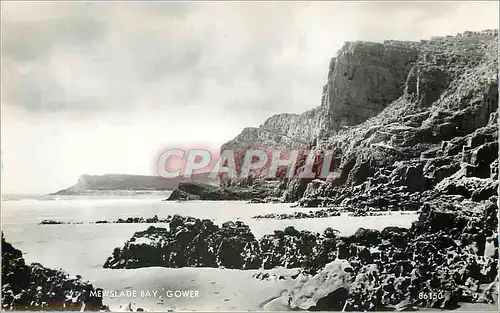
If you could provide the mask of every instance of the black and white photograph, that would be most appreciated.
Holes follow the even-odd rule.
[[[499,312],[499,262],[499,177],[498,38],[500,2],[496,1],[39,1],[1,1],[1,311],[204,312],[341,311]]]

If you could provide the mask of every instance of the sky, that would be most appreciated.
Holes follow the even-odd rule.
[[[116,173],[154,175],[156,161],[160,152],[170,147],[202,144],[217,147],[236,136],[245,126],[260,126],[270,115],[284,112],[297,113],[319,106],[330,60],[345,41],[365,40],[378,41],[388,39],[417,40],[471,30],[499,28],[498,2],[256,2],[41,2],[2,1],[2,76],[1,109],[2,193],[49,193],[73,185],[81,174],[97,174]]]

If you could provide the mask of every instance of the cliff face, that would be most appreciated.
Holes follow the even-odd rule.
[[[381,164],[391,164],[395,161],[418,157],[425,151],[447,146],[449,142],[457,141],[484,127],[495,126],[495,118],[498,107],[497,48],[497,36],[480,36],[472,38],[464,37],[440,38],[421,43],[421,54],[408,75],[402,96],[392,103],[378,115],[360,124],[337,132],[322,141],[320,147],[336,150],[343,159],[342,165],[352,162],[354,155],[357,160],[375,160]]]
[[[308,142],[319,135],[321,123],[321,111],[319,107],[303,113],[299,115],[295,114],[279,114],[271,117],[265,121],[261,128],[282,134],[290,138],[294,138],[302,142]]]
[[[341,48],[336,57],[331,60],[326,83],[323,89],[323,96],[321,105],[301,114],[278,114],[269,118],[259,127],[246,128],[234,139],[224,145],[221,149],[238,148],[244,148],[259,145],[267,147],[284,147],[305,148],[315,143],[317,138],[346,125],[355,125],[377,114],[390,103],[402,95],[408,74],[418,55],[415,43],[389,41],[384,43],[360,42],[348,42]]]
[[[480,32],[467,32],[456,36],[438,37],[418,42],[387,41],[383,43],[355,42],[345,44],[331,63],[321,105],[300,115],[283,114],[271,117],[260,128],[252,128],[252,136],[247,136],[250,131],[245,131],[223,147],[243,148],[263,142],[269,147],[312,147],[336,151],[337,167],[334,175],[318,188],[306,188],[307,182],[295,181],[288,183],[284,196],[284,201],[294,201],[300,198],[321,197],[331,198],[332,204],[346,204],[347,198],[362,196],[366,198],[389,192],[389,184],[396,194],[443,190],[458,182],[465,184],[463,177],[474,177],[487,180],[476,184],[474,188],[487,188],[496,174],[492,169],[498,167],[498,112],[498,79],[497,74],[498,30],[488,30]],[[465,188],[462,192],[470,197],[474,190]],[[443,179],[460,175],[454,183]],[[410,198],[406,200],[409,207],[415,205]],[[399,198],[393,200],[395,204],[401,203]],[[448,187],[441,185],[448,181]]]
[[[321,109],[322,113],[321,120],[321,131],[337,130],[343,126],[356,125],[377,114],[391,102],[397,99],[403,92],[407,75],[417,59],[418,52],[414,43],[388,41],[384,43],[362,42],[347,42],[338,53],[337,57],[332,59],[330,66],[326,86],[325,84]]]
[[[305,148],[311,145],[312,140],[319,135],[320,127],[320,112],[318,107],[299,115],[286,113],[275,115],[269,118],[259,127],[250,127],[244,128],[242,132],[234,139],[224,144],[221,149],[243,149],[251,147],[276,147],[299,148]]]

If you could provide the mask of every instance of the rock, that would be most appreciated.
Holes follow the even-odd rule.
[[[307,180],[299,179],[293,179],[288,185],[285,191],[284,190],[283,198],[285,202],[294,202],[298,200],[303,196],[306,189],[308,185],[308,181]]]
[[[453,164],[449,165],[444,165],[436,169],[433,174],[433,183],[436,184],[443,180],[443,179],[448,177],[454,174],[459,170],[460,170],[460,166],[457,164]]]
[[[145,231],[136,233],[121,249],[117,248],[104,264],[104,268],[135,268],[151,266],[180,267],[189,266],[218,267],[246,269],[259,268],[261,263],[259,246],[248,226],[239,221],[224,223],[221,228],[207,220],[203,220],[175,215],[170,222],[170,229],[156,227],[152,226]]]
[[[262,308],[266,311],[289,311],[290,309],[289,302],[289,298],[286,296],[280,296],[266,303]]]
[[[373,246],[378,245],[381,241],[381,235],[379,231],[375,230],[367,229],[363,228],[359,228],[351,238],[350,238],[352,243],[353,242],[366,246]]]
[[[175,200],[182,200],[187,201],[200,200],[200,196],[195,194],[192,194],[177,188],[173,190],[168,199],[164,200],[166,201]]]
[[[350,311],[355,311],[374,310],[378,311],[384,309],[384,307],[379,300],[378,289],[381,283],[379,271],[376,264],[369,264],[371,265],[364,266],[359,270],[349,289],[350,296],[348,298],[346,308]]]
[[[5,241],[2,232],[2,302],[2,310],[13,310],[17,311],[26,310],[35,311],[44,310],[85,311],[103,311],[108,309],[102,303],[102,296],[93,293],[100,290],[93,287],[90,283],[82,281],[78,274],[76,279],[70,277],[64,272],[47,268],[37,263],[26,265],[21,252]]]
[[[384,240],[388,241],[391,245],[399,248],[403,248],[407,243],[407,240],[409,233],[408,229],[397,227],[387,227],[382,230],[381,235],[382,240]]]
[[[423,170],[422,166],[414,167],[412,166],[407,169],[407,171],[404,176],[405,178],[405,184],[409,192],[423,191],[427,189],[427,181],[423,174]]]
[[[337,242],[336,246],[338,253],[337,255],[338,259],[347,259],[351,256],[350,253],[350,244],[347,239],[343,238],[342,238]]]
[[[61,221],[49,220],[44,220],[40,222],[39,225],[52,225],[65,224],[69,224],[69,223]]]
[[[176,267],[219,267],[239,269],[254,269],[261,268],[268,269],[276,267],[295,268],[302,268],[311,273],[315,273],[327,263],[333,261],[337,256],[337,239],[338,231],[327,229],[323,235],[306,231],[299,231],[292,227],[287,227],[282,231],[278,230],[257,240],[250,231],[249,227],[240,221],[224,223],[221,228],[210,221],[176,215],[171,218],[169,229],[151,226],[147,230],[135,233],[133,237],[128,240],[122,248],[115,248],[112,254],[104,264],[104,268],[137,268],[153,266]]]
[[[288,291],[289,301],[291,309],[314,310],[334,310],[341,311],[345,303],[352,277],[352,268],[348,262],[344,260],[336,260],[327,264],[323,270],[311,278],[311,279],[301,286]]]
[[[491,197],[497,195],[498,191],[498,181],[488,181],[483,184],[471,193],[471,200],[478,202],[489,199]]]
[[[169,201],[174,200],[245,200],[249,201],[255,199],[264,199],[274,195],[276,186],[270,186],[263,182],[257,182],[251,186],[224,186],[218,187],[213,185],[200,183],[188,182],[181,182],[177,188],[172,192],[167,200]]]
[[[302,267],[313,267],[319,257],[318,247],[321,240],[319,234],[315,234],[305,231],[298,231],[291,226],[286,228],[283,232],[277,232],[273,235],[265,235],[259,242],[261,250],[263,262],[263,267],[266,269],[272,268],[278,266],[283,266],[287,268]],[[326,263],[321,264],[318,266],[322,266]]]
[[[258,243],[248,226],[239,221],[235,223],[231,222],[224,223],[219,232],[215,233],[211,239],[217,248],[217,265],[235,269],[255,269],[259,268],[262,262]]]
[[[280,220],[289,219],[293,219],[316,218],[326,218],[333,217],[341,215],[339,211],[333,208],[331,208],[324,210],[318,210],[314,212],[311,211],[307,213],[301,211],[297,211],[292,214],[282,213],[281,214],[275,213],[270,213],[263,215],[258,215],[251,218],[256,219],[276,219]]]

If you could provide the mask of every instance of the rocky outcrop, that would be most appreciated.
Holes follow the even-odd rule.
[[[178,200],[247,200],[272,198],[280,194],[279,186],[279,182],[274,182],[257,182],[244,186],[233,185],[217,186],[207,184],[186,182],[187,183],[181,183],[170,195],[167,201]]]
[[[124,224],[143,224],[168,223],[172,220],[172,216],[169,215],[165,218],[159,218],[156,214],[152,217],[147,218],[141,217],[135,217],[119,218],[116,220],[100,220],[93,222],[87,222],[93,224],[109,224],[113,223]],[[39,225],[50,225],[73,224],[84,224],[80,221],[66,221],[48,220],[44,220],[39,223]]]
[[[2,310],[9,310],[22,311],[26,310],[33,311],[46,310],[57,311],[61,310],[68,311],[102,311],[107,309],[102,303],[102,298],[94,287],[89,283],[82,280],[79,275],[75,278],[71,278],[64,272],[47,268],[37,263],[26,265],[20,250],[16,249],[10,244],[5,241],[2,232],[2,294]]]
[[[259,267],[261,262],[258,243],[250,231],[248,226],[239,221],[224,223],[221,228],[209,220],[202,220],[190,217],[183,217],[175,215],[169,223],[169,228],[161,228],[152,226],[143,232],[138,232],[121,248],[115,248],[112,257],[108,258],[104,265],[105,268],[138,268],[152,266],[177,267],[219,267],[245,269],[254,269]]]
[[[176,215],[171,218],[168,228],[150,227],[144,231],[135,233],[133,237],[121,248],[116,248],[113,253],[104,264],[104,268],[136,268],[153,266],[176,267],[219,267],[243,269],[273,268],[279,266],[291,268],[319,269],[334,258],[336,231],[328,228],[322,235],[306,231],[299,231],[291,226],[257,240],[251,232],[248,226],[239,221],[222,223],[222,228],[208,220],[202,220],[195,218]]]
[[[259,242],[263,261],[262,266],[265,270],[280,266],[287,268],[310,268],[317,262],[324,264],[319,258],[322,251],[320,251],[321,245],[324,238],[318,234],[307,231],[297,231],[294,227],[290,226],[281,231],[274,231],[274,234],[263,236]]]
[[[38,224],[41,225],[55,225],[66,224],[70,224],[70,222],[59,221],[53,220],[43,220]]]

